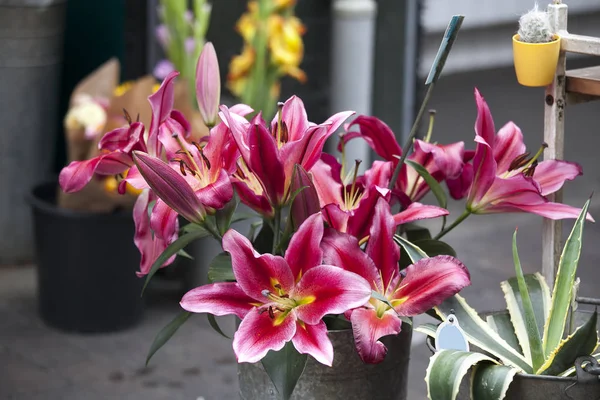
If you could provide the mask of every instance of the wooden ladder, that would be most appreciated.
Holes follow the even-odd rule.
[[[552,28],[561,38],[561,46],[559,59],[553,82],[546,88],[545,97],[544,139],[548,146],[544,153],[544,159],[564,159],[564,128],[565,106],[600,99],[600,66],[572,70],[566,71],[566,53],[573,53],[600,56],[600,38],[572,34],[567,32],[567,5],[558,0],[554,0],[548,7]],[[543,248],[542,271],[551,289],[554,282],[562,249],[562,226],[561,221],[544,219],[542,237]],[[562,202],[562,190],[548,196],[549,201]]]

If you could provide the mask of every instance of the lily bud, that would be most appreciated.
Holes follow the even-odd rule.
[[[204,46],[197,63],[196,74],[196,93],[198,108],[205,124],[209,127],[215,126],[218,115],[221,87],[219,67],[217,56],[213,45],[209,41]]]
[[[142,152],[134,151],[134,161],[144,179],[158,197],[162,199],[169,207],[188,220],[188,221],[201,224],[204,220],[206,213],[205,208],[185,179],[168,165],[159,159]]]
[[[290,192],[293,195],[297,195],[292,199],[291,208],[291,217],[294,231],[310,216],[320,211],[320,205],[318,195],[315,187],[310,176],[304,168],[296,163],[291,181]],[[299,189],[301,192],[297,193]]]

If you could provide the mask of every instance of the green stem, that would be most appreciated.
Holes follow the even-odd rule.
[[[434,240],[438,240],[452,230],[462,222],[470,215],[471,215],[471,211],[465,210],[453,223],[438,233],[439,234],[434,237]]]
[[[206,218],[203,223],[204,228],[217,240],[221,243],[222,237],[220,233],[213,222],[210,219]]]
[[[280,227],[281,223],[281,210],[278,206],[275,209],[273,224],[273,231],[274,235],[273,240],[272,253],[275,255],[279,245],[281,238],[281,231]]]
[[[402,155],[395,169],[388,188],[391,190],[394,188],[400,173],[402,167],[407,156],[411,150],[421,121],[427,107],[429,101],[433,92],[435,86],[435,82],[432,82],[428,87],[424,98],[419,110],[416,118],[412,126],[409,136],[406,142],[402,148]]]

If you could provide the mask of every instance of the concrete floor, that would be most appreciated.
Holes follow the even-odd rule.
[[[114,334],[85,336],[61,333],[44,325],[37,316],[36,303],[35,270],[31,267],[0,267],[0,399],[42,399],[47,400],[94,399],[237,399],[236,367],[230,341],[214,333],[203,316],[194,316],[155,357],[148,368],[143,367],[146,353],[156,333],[176,314],[180,290],[163,285],[149,293],[146,317],[137,328]],[[543,138],[543,90],[518,87],[511,69],[498,70],[443,77],[431,103],[438,112],[434,139],[442,142],[465,140],[468,148],[473,148],[475,108],[472,92],[476,84],[489,102],[497,127],[511,119],[521,126],[530,149],[537,150]],[[540,270],[541,218],[531,215],[512,214],[491,216],[473,216],[446,238],[472,273],[472,286],[464,290],[463,295],[480,311],[500,309],[505,305],[498,283],[515,274],[510,251],[512,233],[518,224],[521,261],[525,270],[531,272]],[[566,186],[565,203],[581,207],[591,192],[600,192],[600,167],[597,154],[600,147],[600,103],[589,103],[568,109],[566,114],[567,138],[566,158],[580,163],[584,169],[584,175]],[[585,229],[584,247],[578,275],[582,278],[581,296],[600,297],[598,264],[600,260],[600,230],[598,225],[588,224]],[[413,400],[425,398],[424,376],[429,354],[417,333],[412,352],[408,399]],[[591,214],[600,219],[600,201],[596,196],[592,203]],[[450,220],[461,211],[462,203],[452,203]],[[572,221],[564,224],[565,235],[571,229]],[[232,322],[230,318],[225,322],[231,333]]]

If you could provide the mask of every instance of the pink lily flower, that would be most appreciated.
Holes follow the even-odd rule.
[[[134,206],[133,214],[134,218],[135,228],[134,242],[141,254],[140,269],[136,274],[140,277],[147,275],[155,261],[166,248],[178,238],[178,231],[179,227],[177,215],[168,215],[166,219],[159,224],[155,221],[158,215],[165,215],[165,213],[160,211],[166,205],[157,198],[150,190],[144,190],[138,197]],[[150,218],[148,216],[148,206],[152,200],[157,200]],[[161,267],[169,265],[174,261],[176,256],[171,256]],[[162,225],[161,230],[155,230],[151,225]]]
[[[320,125],[309,122],[302,101],[294,95],[282,105],[278,114],[273,120],[269,128],[259,113],[251,122],[233,114],[226,106],[221,106],[222,118],[229,127],[241,155],[236,173],[232,175],[232,180],[243,202],[264,215],[272,216],[275,208],[280,208],[287,202],[294,167],[297,163],[308,172],[319,159],[325,142],[353,112],[342,112],[334,115]]]
[[[447,145],[432,144],[421,140],[416,140],[413,153],[406,158],[421,164],[439,182],[448,179],[456,179],[460,177],[463,169],[464,147],[464,142],[459,142]],[[395,168],[403,151],[398,143],[392,130],[382,121],[375,117],[360,115],[348,127],[358,126],[360,131],[347,132],[340,142],[339,150],[343,150],[343,145],[350,140],[361,137],[375,152],[385,160],[391,162]],[[398,197],[400,201],[405,207],[412,203],[420,200],[428,193],[429,187],[422,177],[410,166],[404,165],[401,169],[399,177],[392,194]]]
[[[537,157],[541,156],[541,151],[530,160],[526,152],[521,131],[514,123],[509,122],[496,133],[493,120],[488,105],[477,89],[474,90],[478,113],[475,125],[476,138],[476,150],[473,162],[474,176],[467,199],[467,211],[476,214],[482,214],[508,212],[529,212],[553,219],[577,218],[581,209],[562,204],[550,202],[544,197],[560,189],[566,180],[572,180],[583,172],[578,164],[557,160],[545,160],[537,164]],[[593,221],[589,213],[587,219]]]
[[[459,260],[449,256],[438,256],[421,260],[409,266],[401,273],[398,266],[400,250],[393,240],[395,226],[388,203],[381,197],[377,202],[374,221],[365,253],[361,250],[355,237],[329,229],[324,236],[322,243],[324,262],[340,266],[345,269],[356,273],[370,282],[372,290],[385,297],[393,307],[393,309],[380,300],[373,298],[367,303],[347,313],[352,324],[356,346],[361,359],[368,363],[378,363],[384,359],[387,349],[379,340],[383,336],[400,333],[402,322],[399,316],[410,317],[423,313],[470,284],[469,272]]]
[[[233,272],[237,281],[210,284],[192,290],[183,297],[180,304],[186,311],[218,315],[234,314],[243,319],[234,337],[233,346],[238,362],[256,362],[263,358],[269,350],[279,351],[290,340],[298,352],[310,355],[323,364],[331,366],[333,359],[333,347],[327,336],[327,328],[322,319],[326,314],[338,314],[366,303],[371,295],[369,283],[360,276],[331,265],[322,265],[322,253],[319,247],[323,234],[323,224],[321,215],[315,214],[306,220],[292,238],[284,257],[257,253],[248,239],[234,230],[230,230],[223,236],[223,248],[231,254]]]
[[[342,166],[334,157],[328,154],[323,154],[320,159],[311,170],[322,210],[323,217],[330,226],[338,231],[347,233],[361,240],[367,236],[372,223],[376,204],[380,196],[390,201],[390,191],[385,187],[391,176],[393,165],[389,162],[375,161],[371,169],[367,170],[363,176],[357,176],[358,166],[356,166],[354,176],[351,182],[343,182],[342,171]],[[442,208],[414,202],[404,210],[394,215],[393,219],[396,226],[420,220],[448,215],[448,211]]]

